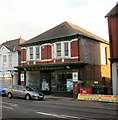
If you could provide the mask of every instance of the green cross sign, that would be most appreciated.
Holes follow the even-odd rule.
[[[78,72],[73,72],[73,80],[76,81],[78,80]]]

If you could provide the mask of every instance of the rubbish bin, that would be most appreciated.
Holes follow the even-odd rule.
[[[93,94],[107,94],[107,87],[105,86],[93,86]]]

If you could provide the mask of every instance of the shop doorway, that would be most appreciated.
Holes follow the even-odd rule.
[[[50,94],[50,91],[51,87],[50,89],[51,77],[51,72],[49,71],[41,71],[40,74],[40,87],[41,91],[45,94]]]

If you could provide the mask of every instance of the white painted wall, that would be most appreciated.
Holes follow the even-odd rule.
[[[117,63],[115,61],[112,65],[112,85],[113,91],[113,95],[118,95],[118,74]]]
[[[17,51],[13,52],[8,49],[4,46],[2,46],[2,48],[0,50],[0,79],[1,79],[3,83],[1,84],[3,84],[2,87],[7,87],[11,85],[12,85],[11,79],[12,80],[10,71],[8,70],[12,70],[13,71],[18,69],[14,68],[14,66],[18,66],[18,52]],[[6,55],[7,61],[7,66],[5,67],[3,67],[3,55]],[[14,76],[13,77],[14,81],[13,79],[13,84],[19,83],[17,82],[18,80],[18,76],[17,78],[18,74],[17,76],[15,72],[15,74],[13,73]],[[9,66],[9,55],[12,55],[12,66]]]

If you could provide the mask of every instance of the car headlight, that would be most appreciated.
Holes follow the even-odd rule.
[[[39,96],[39,95],[34,93],[33,96],[35,97]]]

